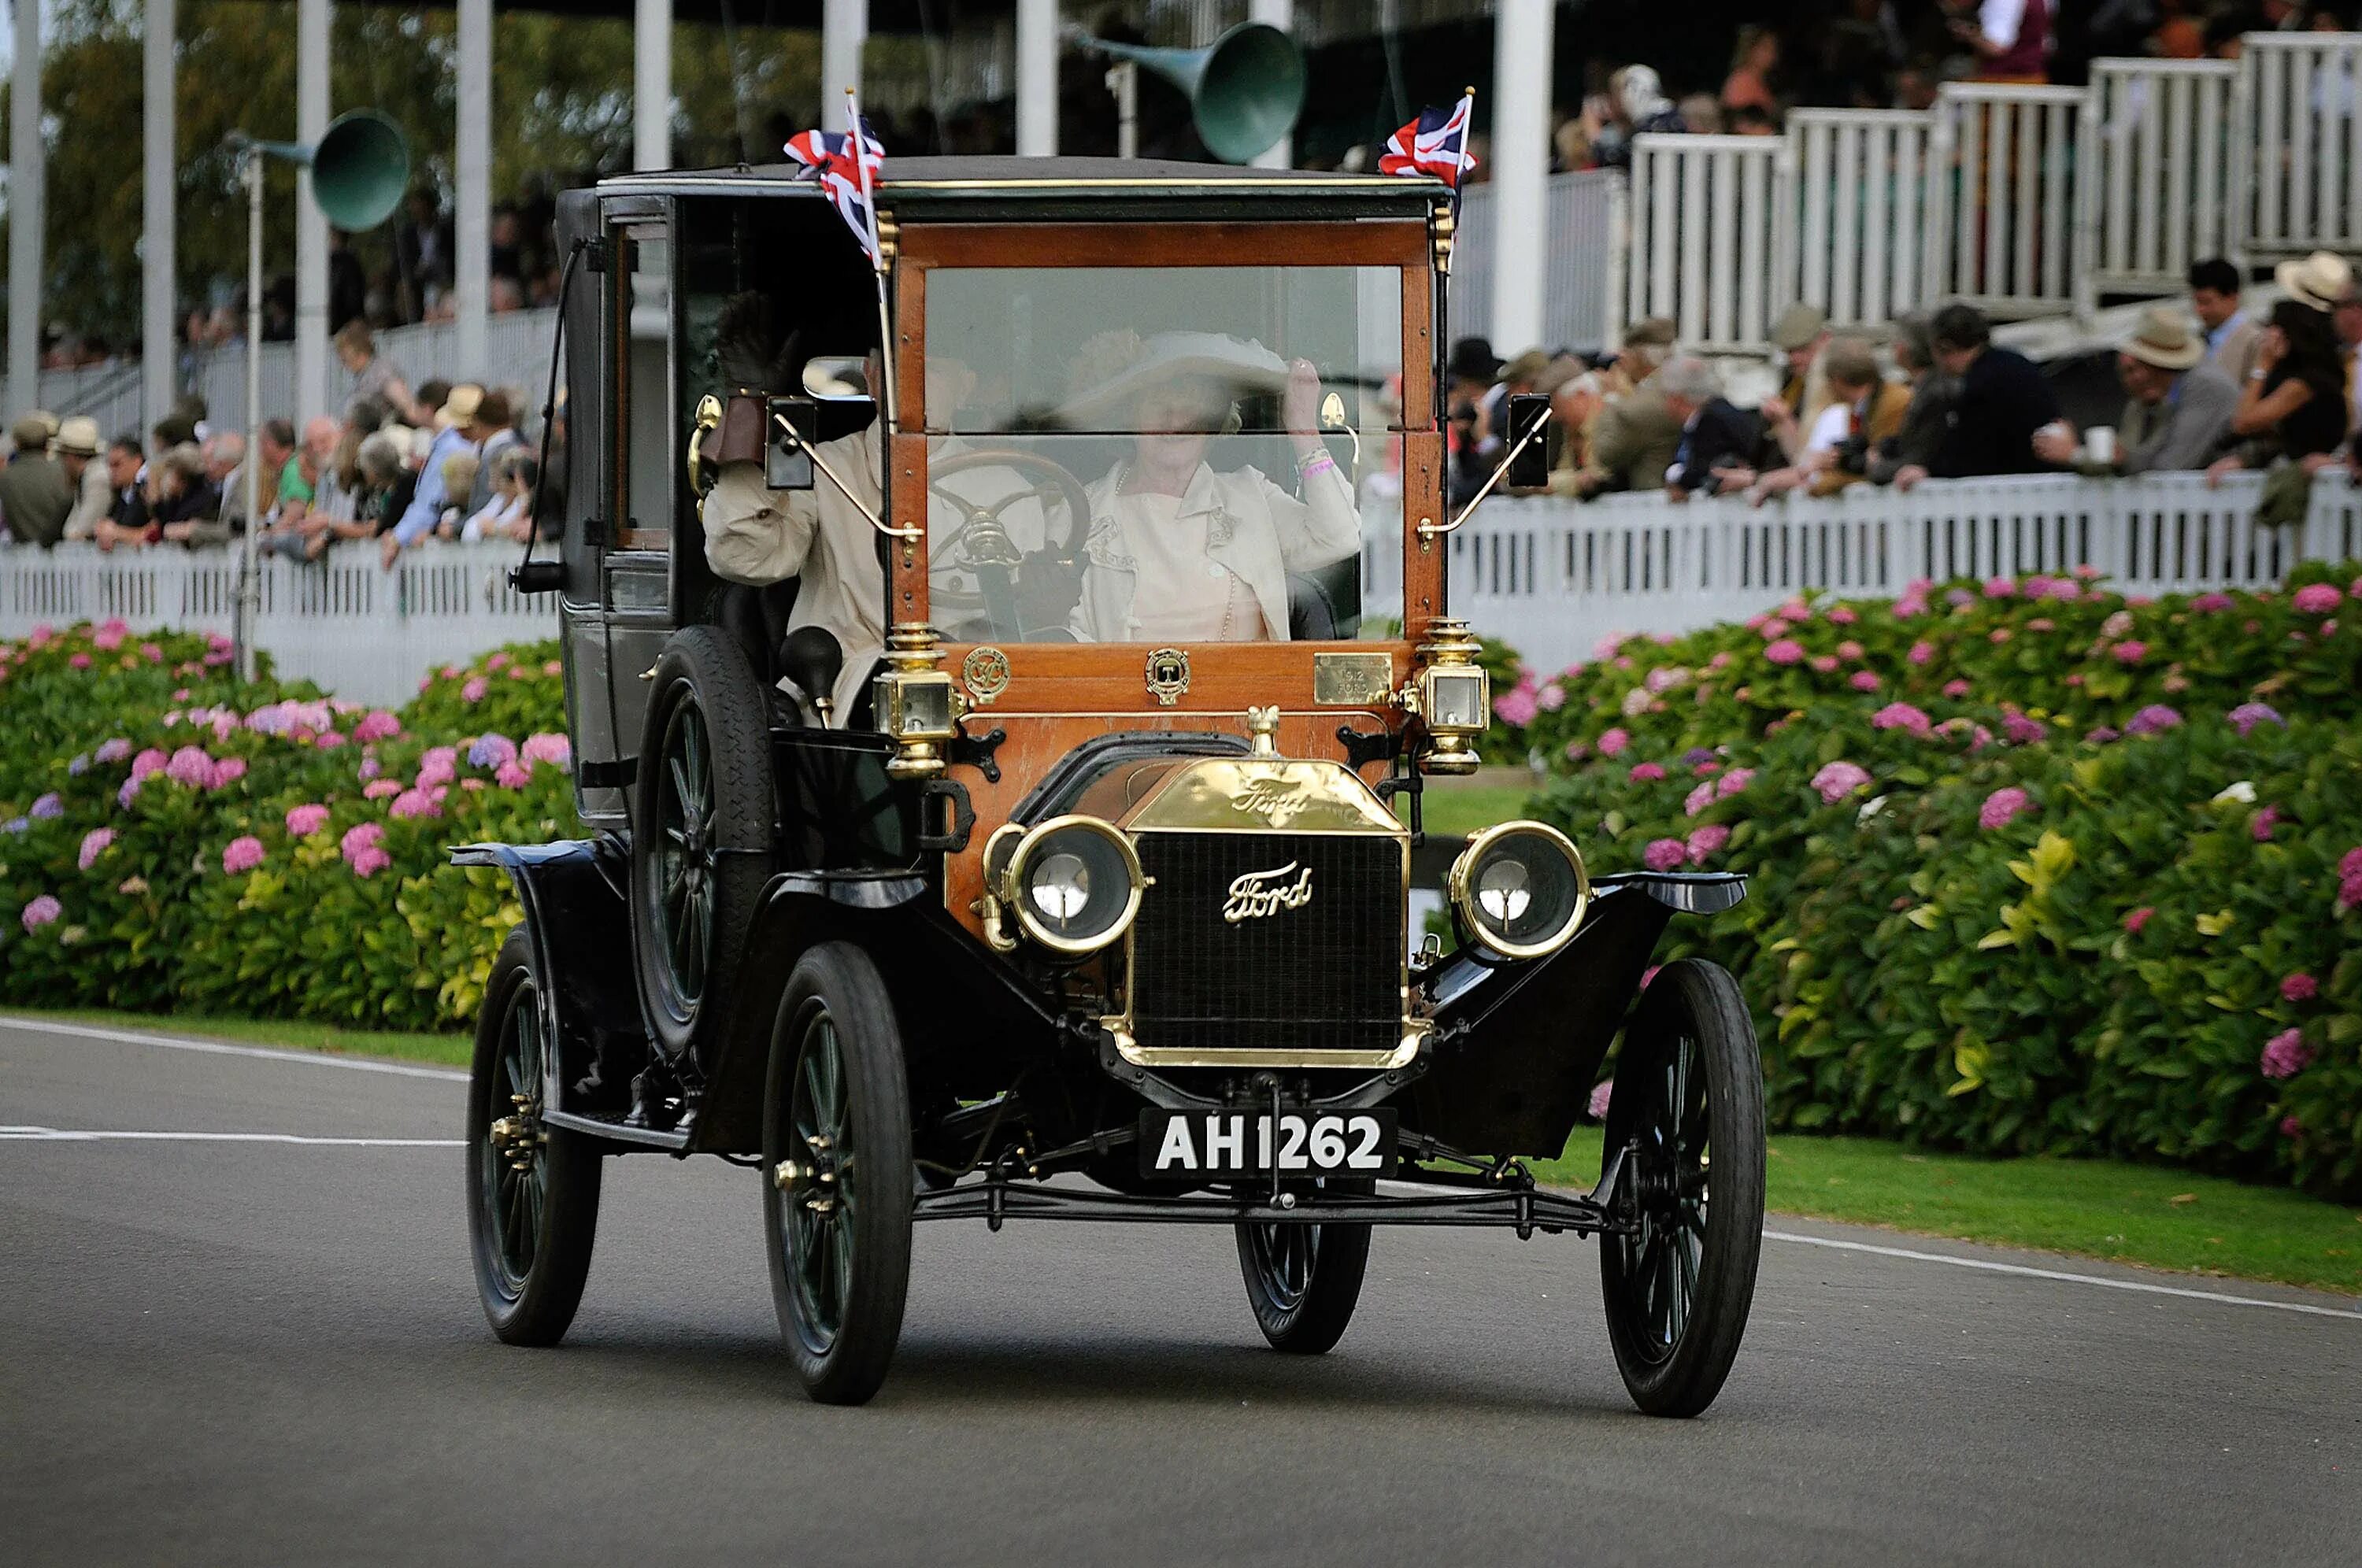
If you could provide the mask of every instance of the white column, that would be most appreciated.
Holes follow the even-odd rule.
[[[672,162],[669,140],[672,103],[671,63],[672,0],[635,0],[634,166],[636,171],[668,169]]]
[[[1497,9],[1491,143],[1496,233],[1490,237],[1493,293],[1490,336],[1496,352],[1512,355],[1540,344],[1543,329],[1544,253],[1552,61],[1553,0],[1501,0]]]
[[[1017,0],[1015,66],[1016,152],[1021,157],[1052,157],[1057,150],[1059,103],[1059,0]]]
[[[295,327],[295,406],[291,412],[298,424],[327,410],[328,223],[314,198],[310,167],[299,165],[296,193],[297,287]],[[315,146],[329,124],[331,0],[297,0],[297,140]]]
[[[485,373],[487,354],[486,314],[488,302],[492,20],[492,0],[458,0],[458,34],[455,254],[457,363],[448,367],[453,380],[479,378]]]
[[[7,374],[9,419],[36,405],[41,319],[43,311],[42,266],[44,150],[40,137],[40,15],[36,0],[15,0],[8,198],[9,246]]]
[[[822,14],[821,105],[822,129],[838,133],[847,128],[846,88],[861,88],[863,47],[868,31],[867,0],[824,0]]]
[[[1293,21],[1293,0],[1251,0],[1248,19],[1273,27],[1284,32],[1291,31]],[[1252,161],[1254,167],[1284,170],[1293,167],[1293,136],[1285,136]]]
[[[143,61],[142,347],[143,432],[163,417],[177,391],[176,201],[176,114],[174,53],[176,32],[176,0],[145,0]],[[104,431],[108,440],[120,432]]]

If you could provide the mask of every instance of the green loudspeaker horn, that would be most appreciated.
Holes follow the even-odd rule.
[[[1229,28],[1210,46],[1192,50],[1159,48],[1109,42],[1085,35],[1076,41],[1111,58],[1131,61],[1175,83],[1189,97],[1197,135],[1216,159],[1243,165],[1292,132],[1302,108],[1307,83],[1302,50],[1286,33],[1264,24],[1247,22]]]
[[[349,231],[367,230],[385,221],[398,208],[409,182],[410,159],[406,138],[392,119],[372,109],[355,109],[336,118],[310,153],[315,202],[335,226]]]

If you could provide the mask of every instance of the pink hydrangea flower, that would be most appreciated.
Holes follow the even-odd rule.
[[[2217,591],[2211,591],[2195,596],[2190,602],[2190,609],[2202,613],[2217,613],[2234,608],[2235,602],[2229,595]]]
[[[2287,1080],[2303,1071],[2314,1059],[2316,1052],[2303,1042],[2301,1030],[2291,1027],[2279,1032],[2268,1041],[2261,1054],[2259,1066],[2264,1077],[2277,1080]]]
[[[359,824],[346,833],[340,840],[340,854],[357,875],[366,878],[392,865],[390,855],[380,846],[384,832],[381,824],[372,822]]]
[[[1757,625],[1757,629],[1767,643],[1784,636],[1791,629],[1789,623],[1783,619],[1774,616],[1761,620]]]
[[[139,653],[152,664],[161,664],[164,657],[160,645],[151,642],[141,644]]]
[[[1856,690],[1867,692],[1878,690],[1882,683],[1878,675],[1869,670],[1858,670],[1849,678],[1849,683]]]
[[[2122,928],[2129,934],[2137,936],[2156,913],[2154,907],[2143,906],[2130,911],[2122,918]]]
[[[2257,816],[2252,824],[2253,838],[2257,842],[2268,842],[2272,838],[2274,830],[2281,816],[2278,805],[2268,805]]]
[[[481,791],[485,788],[484,780],[479,778],[469,777],[462,778],[459,782],[462,790],[469,793]]]
[[[545,662],[541,668],[541,671],[545,676],[557,677],[562,674],[564,668],[559,659],[551,659]]]
[[[449,746],[431,747],[422,755],[416,782],[420,790],[430,789],[438,784],[446,784],[457,777],[457,748]]]
[[[213,770],[213,758],[199,746],[188,745],[176,750],[164,767],[166,777],[175,782],[192,787],[204,787],[210,781]]]
[[[2095,727],[2087,733],[2083,738],[2087,744],[2100,745],[2108,743],[2120,739],[2120,732],[2113,727],[2103,725]]]
[[[1668,775],[1662,766],[1653,761],[1645,761],[1635,765],[1629,769],[1628,781],[1635,783],[1662,781]]]
[[[2031,798],[2024,789],[2013,785],[1993,790],[1981,805],[1979,817],[1980,826],[1988,831],[2003,828],[2017,816],[2033,809]]]
[[[259,866],[265,858],[265,849],[260,840],[253,835],[242,835],[230,841],[224,848],[221,858],[224,872],[228,875],[241,875]]]
[[[2047,732],[2043,724],[2020,712],[2011,712],[2004,714],[2003,721],[2003,732],[2013,745],[2025,745],[2037,743],[2047,738]]]
[[[1764,650],[1764,656],[1769,662],[1778,666],[1793,666],[1802,661],[1805,656],[1802,645],[1794,639],[1784,637],[1769,644]]]
[[[401,724],[393,713],[382,709],[377,709],[370,712],[353,726],[352,738],[365,744],[398,736],[401,733]]]
[[[490,670],[496,670],[505,668],[512,662],[511,656],[505,651],[495,651],[486,659],[485,668]]]
[[[88,872],[112,843],[116,835],[114,830],[102,827],[88,832],[83,840],[78,852],[78,864],[81,870]]]
[[[1541,686],[1536,693],[1537,705],[1544,712],[1556,712],[1562,708],[1566,700],[1566,695],[1562,685],[1554,680]]]
[[[2279,1131],[2283,1137],[2293,1140],[2301,1137],[2303,1132],[2302,1123],[2297,1116],[2291,1114],[2284,1117],[2279,1124]]]
[[[1728,799],[1740,793],[1749,785],[1757,771],[1751,768],[1740,767],[1723,775],[1716,782],[1716,793],[1717,799]]]
[[[1699,814],[1714,802],[1716,796],[1714,781],[1710,779],[1700,783],[1684,798],[1683,808],[1685,815],[1694,817]]]
[[[320,831],[330,819],[329,806],[318,803],[304,803],[290,808],[285,814],[284,823],[287,834],[293,839],[306,838]]]
[[[160,748],[142,749],[133,759],[129,776],[133,781],[144,780],[149,776],[164,770],[169,760],[167,754]]]
[[[1652,840],[1644,850],[1644,863],[1651,871],[1666,871],[1674,869],[1683,865],[1687,856],[1687,847],[1682,840],[1669,837]]]
[[[1780,607],[1778,613],[1794,622],[1809,620],[1812,613],[1811,608],[1805,600],[1801,597],[1792,597]]]
[[[119,649],[126,639],[128,629],[127,624],[119,619],[111,619],[96,628],[92,635],[92,641],[94,647],[101,651],[112,652]]]
[[[2146,644],[2137,640],[2128,640],[2116,644],[2111,651],[2114,657],[2123,664],[2131,665],[2138,663],[2146,657],[2147,650]]]
[[[483,676],[472,677],[463,683],[460,693],[463,701],[472,704],[480,701],[489,692],[489,682]]]
[[[2235,706],[2227,715],[2228,721],[2243,738],[2262,723],[2269,723],[2284,725],[2285,722],[2276,710],[2260,701],[2251,701]]]
[[[2290,1002],[2301,1002],[2312,999],[2317,996],[2319,988],[2317,979],[2308,972],[2298,971],[2286,976],[2280,983],[2279,991],[2284,999]]]
[[[370,781],[362,790],[365,799],[375,800],[398,795],[403,792],[403,787],[400,781],[392,778],[380,778]]]
[[[70,656],[68,662],[71,668],[79,670],[91,668],[93,662],[92,655],[87,652],[78,651]]]
[[[1628,732],[1617,726],[1606,732],[1598,738],[1597,746],[1600,755],[1604,757],[1612,758],[1621,754],[1629,745]],[[532,755],[529,748],[525,754],[529,758]]]
[[[1818,655],[1810,658],[1809,665],[1816,672],[1825,674],[1834,672],[1838,667],[1838,661],[1834,655]]]
[[[1826,764],[1812,777],[1811,787],[1818,792],[1825,804],[1834,805],[1851,792],[1871,783],[1871,777],[1866,769],[1849,761],[1839,760]]]
[[[2129,733],[2139,734],[2150,734],[2178,726],[2181,722],[2180,715],[2172,708],[2158,703],[2141,708],[2127,723],[2126,728]]]
[[[2299,613],[2325,614],[2333,613],[2339,608],[2343,596],[2334,585],[2327,583],[2311,583],[2297,589],[2291,600],[2292,606]]]
[[[570,743],[563,734],[538,733],[528,737],[520,747],[520,757],[527,762],[535,764],[546,762],[563,771],[570,771],[571,756]]]
[[[2014,634],[2011,628],[2004,626],[1993,628],[1988,635],[1989,641],[1995,646],[2004,645],[2011,640]]]
[[[2341,859],[2336,868],[2341,878],[2362,875],[2362,845],[2347,852]]]
[[[246,776],[248,765],[243,757],[233,756],[215,760],[206,783],[209,789],[220,790]]]
[[[425,790],[414,789],[398,794],[390,809],[393,817],[407,819],[441,815],[440,809],[434,797]]]
[[[1840,643],[1837,651],[1838,658],[1847,661],[1859,661],[1864,657],[1866,650],[1860,642],[1849,639]]]
[[[2362,906],[2362,873],[2356,873],[2342,879],[2336,904],[2337,912],[2343,913]]]
[[[1925,666],[1933,660],[1935,653],[1934,645],[1925,640],[1915,641],[1906,655],[1907,661],[1915,667]]]
[[[23,906],[20,915],[20,921],[25,930],[29,933],[58,920],[63,911],[61,902],[53,895],[42,894],[35,897]]]
[[[509,761],[500,765],[495,773],[495,781],[504,789],[522,789],[531,781],[531,767],[519,761]]]
[[[1896,701],[1875,712],[1871,720],[1873,728],[1879,730],[1901,729],[1921,739],[1930,735],[1932,725],[1929,715],[1913,704]]]
[[[1612,1080],[1604,1080],[1595,1085],[1590,1094],[1587,1104],[1588,1114],[1595,1121],[1604,1121],[1608,1110],[1612,1095]]]
[[[1860,618],[1858,613],[1849,605],[1839,604],[1827,611],[1827,619],[1838,624],[1856,624]]]
[[[1709,856],[1718,853],[1726,846],[1731,835],[1731,829],[1723,823],[1704,824],[1692,832],[1687,838],[1687,856],[1693,866],[1702,866]]]
[[[1988,599],[2002,599],[2013,596],[2016,591],[2014,582],[2007,577],[1994,577],[1986,580],[1982,587],[1983,595]]]
[[[1964,678],[1957,678],[1945,684],[1941,690],[1943,695],[1951,700],[1958,701],[1966,698],[1972,689],[1970,682]]]

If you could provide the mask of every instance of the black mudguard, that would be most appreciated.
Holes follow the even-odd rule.
[[[872,871],[795,872],[775,877],[753,922],[726,1029],[712,1061],[702,1065],[707,1086],[690,1148],[698,1151],[753,1153],[760,1149],[762,1096],[778,1009],[789,975],[804,952],[823,941],[849,941],[868,953],[891,991],[908,1059],[912,1102],[922,1107],[960,1098],[983,1098],[1005,1088],[1027,1059],[1043,1059],[1057,1048],[1057,1021],[1013,968],[944,914],[938,886],[919,874]]]
[[[628,859],[614,838],[605,837],[534,845],[480,844],[455,846],[450,853],[453,865],[498,867],[508,873],[522,905],[536,972],[550,1003],[558,1053],[561,1109],[590,1114],[620,1112],[629,1107],[632,1079],[646,1066],[648,1048],[635,982],[627,901]]]
[[[1436,1065],[1407,1095],[1407,1127],[1472,1153],[1554,1157],[1562,1153],[1617,1033],[1638,992],[1657,941],[1674,912],[1716,913],[1744,897],[1744,878],[1737,874],[1641,873],[1599,879],[1591,910],[1572,943],[1550,957],[1529,961],[1501,960],[1467,946],[1440,962],[1419,985],[1437,1004]]]

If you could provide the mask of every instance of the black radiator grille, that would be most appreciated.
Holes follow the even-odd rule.
[[[1385,1051],[1399,1043],[1406,913],[1400,843],[1385,835],[1152,832],[1136,841],[1143,869],[1152,878],[1135,925],[1131,984],[1135,1035],[1142,1047],[1164,1050]],[[1223,919],[1234,880],[1250,873],[1276,873],[1292,866],[1285,877],[1261,877],[1257,887],[1294,887],[1305,869],[1311,870],[1310,895],[1303,903],[1233,922]]]

